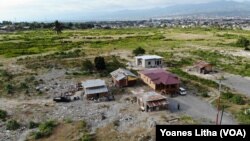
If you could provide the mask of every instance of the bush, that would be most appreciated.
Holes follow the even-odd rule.
[[[114,126],[118,127],[120,124],[119,120],[114,120],[113,123]]]
[[[90,141],[91,139],[90,135],[88,133],[84,133],[80,140],[81,141]]]
[[[237,40],[236,45],[237,46],[247,48],[249,46],[250,42],[247,38],[243,37],[241,37]]]
[[[5,120],[5,119],[7,116],[7,112],[3,110],[0,109],[0,119]]]
[[[201,94],[201,96],[206,98],[209,97],[208,93],[205,92]]]
[[[126,66],[126,65],[119,61],[116,57],[112,57],[112,61],[107,63],[107,69],[106,69],[109,74],[111,72],[118,69],[119,68],[125,68]]]
[[[136,56],[145,54],[145,50],[143,48],[140,47],[136,48],[134,51],[133,49],[133,54]]]
[[[93,71],[94,67],[93,63],[89,60],[87,59],[83,61],[82,68],[84,71],[88,71],[89,72]]]
[[[33,133],[34,138],[37,139],[50,136],[52,133],[55,126],[56,128],[56,123],[53,121],[48,121],[39,125],[39,131]]]
[[[244,103],[244,98],[243,100],[242,96],[238,95],[234,95],[231,99],[231,103],[232,102],[239,105],[243,105]]]
[[[20,89],[28,89],[29,87],[28,86],[25,82],[21,82],[20,85]]]
[[[8,94],[12,94],[14,90],[14,89],[13,85],[9,84],[8,83],[5,87],[5,91],[6,90]]]
[[[222,93],[221,96],[223,99],[231,99],[233,96],[233,94],[229,92],[225,92],[227,93]]]
[[[17,130],[20,126],[20,124],[15,120],[9,120],[6,125],[6,129],[9,130]]]
[[[95,57],[94,61],[95,63],[95,68],[98,70],[105,70],[106,69],[106,65],[104,57]]]
[[[39,125],[40,124],[32,121],[30,121],[29,124],[29,129],[33,129],[38,127]]]
[[[240,112],[236,114],[236,118],[241,122],[239,123],[246,124],[250,124],[250,116],[246,114],[242,111],[240,111]]]

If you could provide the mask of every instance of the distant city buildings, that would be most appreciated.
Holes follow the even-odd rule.
[[[114,28],[112,29],[123,28],[136,28],[159,27],[170,27],[168,28],[175,27],[185,28],[198,27],[205,28],[212,27],[230,29],[237,29],[250,30],[250,18],[242,17],[217,17],[195,16],[175,16],[177,17],[165,18],[161,18],[145,20],[123,21],[107,21],[85,22],[64,22],[63,24],[65,28],[70,29],[85,29],[89,28],[94,29],[109,29]],[[41,28],[49,28],[54,25],[51,23],[40,23],[36,22],[30,23],[25,22],[15,23],[3,21],[2,24],[0,21],[0,30],[4,30],[13,31],[13,29],[18,30],[36,29]]]

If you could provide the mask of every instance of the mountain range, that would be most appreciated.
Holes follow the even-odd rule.
[[[235,16],[246,17],[250,17],[250,2],[245,2],[225,1],[218,1],[214,2],[197,4],[186,4],[170,6],[166,7],[138,10],[124,10],[115,12],[111,12],[104,14],[106,15],[100,15],[93,18],[101,19],[104,17],[105,20],[119,20],[138,19],[159,18],[173,16],[185,16],[190,15],[194,16],[195,15],[200,16],[198,15],[207,16]]]

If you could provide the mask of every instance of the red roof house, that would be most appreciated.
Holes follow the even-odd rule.
[[[179,89],[180,79],[175,75],[162,69],[147,69],[149,70],[140,71],[139,74],[142,81],[148,85],[153,89],[157,91],[159,91],[166,94],[173,94],[177,93],[178,89]]]

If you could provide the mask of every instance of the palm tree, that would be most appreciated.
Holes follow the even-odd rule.
[[[56,20],[54,24],[54,29],[56,32],[58,34],[62,32],[63,28],[62,24],[57,20]]]

